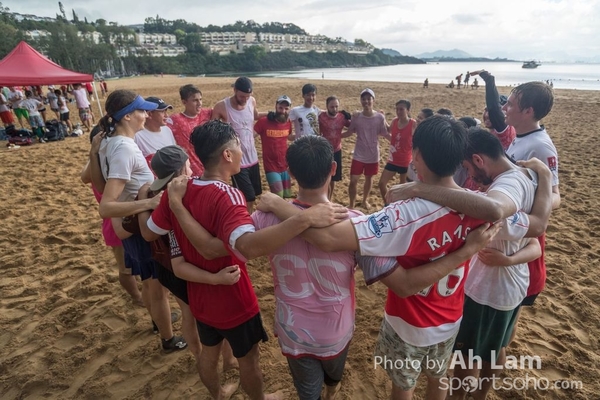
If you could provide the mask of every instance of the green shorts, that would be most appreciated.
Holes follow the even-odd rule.
[[[27,110],[28,109],[16,108],[14,110],[15,116],[19,119],[22,117],[26,119],[30,118]]]
[[[482,305],[476,302],[466,295],[463,311],[463,317],[456,340],[455,349],[464,353],[468,353],[471,349],[473,355],[481,357],[482,360],[488,362],[496,361],[500,350],[508,345],[514,326],[518,312],[520,306],[510,311],[501,311],[488,306]]]
[[[407,392],[415,386],[422,369],[428,377],[441,378],[445,376],[449,365],[456,334],[443,342],[429,346],[419,347],[404,342],[384,317],[377,341],[374,353],[375,360],[384,368],[395,386]]]

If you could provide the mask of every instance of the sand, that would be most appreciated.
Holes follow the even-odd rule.
[[[103,244],[97,206],[89,187],[79,181],[79,173],[88,156],[89,143],[87,136],[14,150],[0,149],[0,237],[0,326],[0,399],[56,398],[61,399],[166,399],[209,398],[196,373],[190,352],[162,355],[145,309],[134,306],[120,287],[111,253]],[[595,399],[600,391],[600,361],[598,335],[600,324],[600,291],[596,280],[599,255],[600,166],[597,150],[599,92],[557,90],[554,109],[544,122],[559,152],[562,205],[552,216],[548,232],[547,256],[548,274],[547,287],[533,308],[524,309],[518,336],[507,353],[514,356],[537,355],[543,360],[541,369],[504,370],[503,377],[544,377],[553,380],[582,381],[582,390],[535,390],[531,381],[529,390],[501,390],[490,394],[489,399]],[[386,291],[380,283],[367,288],[358,272],[356,290],[356,331],[350,349],[340,399],[383,399],[389,397],[390,383],[382,369],[374,369],[372,352],[381,320]],[[360,109],[358,94],[367,86],[376,91],[376,108],[385,110],[388,121],[393,118],[394,102],[403,97],[412,100],[414,116],[422,107],[450,107],[457,116],[472,115],[479,118],[484,105],[484,90],[449,90],[438,84],[423,90],[420,84],[348,82],[319,80],[317,105],[323,109],[326,96],[336,94],[345,110]],[[283,390],[286,399],[297,399],[286,363],[272,334],[274,302],[272,280],[266,257],[249,262],[249,270],[271,340],[261,346],[261,364],[268,391]],[[192,82],[201,87],[206,107],[230,94],[232,78],[181,78],[167,76],[131,78],[108,82],[109,89],[130,88],[145,96],[157,94],[181,111],[177,88]],[[304,80],[255,78],[255,96],[261,111],[272,110],[277,95],[288,94],[297,106],[301,101],[300,90]],[[335,200],[346,203],[349,161],[354,139],[344,140],[344,182],[336,186]],[[375,185],[369,200],[377,208],[383,205]],[[421,377],[414,398],[424,398],[424,381]],[[246,396],[238,389],[233,398],[243,400]],[[508,87],[500,90],[508,95]]]

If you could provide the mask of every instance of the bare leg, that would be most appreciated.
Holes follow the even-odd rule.
[[[244,390],[252,400],[274,400],[283,399],[283,394],[279,392],[272,394],[264,394],[263,389],[263,378],[259,363],[259,351],[258,344],[255,344],[247,355],[238,359],[240,371],[240,379],[241,385]]]
[[[197,329],[196,321],[191,312],[189,305],[177,297],[175,295],[175,298],[182,311],[182,334],[188,345],[188,348],[194,357],[196,362],[196,367],[200,375],[200,357],[202,348]]]
[[[394,384],[392,384],[392,388],[391,399],[394,400],[411,400],[414,392],[414,387],[411,389],[407,391],[403,390],[399,387]]]
[[[348,189],[349,201],[349,208],[352,209],[354,208],[357,194],[357,185],[360,178],[360,175],[351,175]]]
[[[372,182],[373,176],[365,176],[365,180],[363,188],[363,201],[362,206],[367,209],[370,208],[370,203],[368,203],[368,199],[372,186]]]
[[[124,257],[124,250],[122,246],[118,246],[116,247],[111,247],[118,267],[119,273],[119,280],[120,284],[123,288],[129,295],[134,303],[139,306],[144,306],[144,303],[142,299],[142,295],[138,287],[136,279],[127,268],[125,264]]]
[[[328,192],[328,199],[331,200],[333,195],[335,185],[335,181],[331,180],[333,181],[330,181],[330,184]]]
[[[333,386],[325,385],[324,393],[323,396],[323,400],[335,400],[341,388],[341,384],[339,382],[337,385]]]
[[[382,198],[384,202],[384,204],[387,204],[386,199],[387,190],[387,185],[390,180],[394,177],[395,173],[395,172],[385,169],[382,172],[378,185],[380,192]]]
[[[221,352],[222,342],[215,346],[204,346],[200,355],[199,372],[201,380],[208,390],[213,398],[219,400],[226,400],[230,398],[232,394],[238,389],[238,383],[232,383],[228,384],[223,387],[220,384],[220,375],[218,369],[218,365],[219,357]]]
[[[173,332],[171,318],[171,311],[167,296],[164,288],[157,279],[150,278],[143,281],[143,289],[149,291],[150,309],[150,313],[153,320],[159,329],[160,335],[162,339],[167,340],[171,339],[173,336]]]
[[[480,371],[476,368],[472,369],[463,369],[456,365],[453,376],[463,382],[465,378],[469,377],[473,377],[477,379]],[[465,399],[466,393],[461,384],[461,388],[455,389],[451,395],[446,398],[449,400],[461,400]]]
[[[514,340],[516,336],[518,324],[522,308],[523,307],[520,307],[517,312],[514,325],[509,342],[507,346],[508,347]]]
[[[247,202],[247,209],[249,214],[253,214],[252,213],[254,210],[254,201],[250,202]]]
[[[221,353],[223,358],[223,371],[227,371],[227,370],[239,367],[237,359],[234,357],[231,346],[227,340],[223,340],[222,349]]]
[[[446,397],[446,390],[441,388],[440,378],[436,378],[427,376],[427,383],[425,399],[428,400],[444,400]]]

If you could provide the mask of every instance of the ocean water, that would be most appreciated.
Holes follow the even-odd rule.
[[[555,88],[566,89],[591,90],[600,90],[600,64],[570,64],[544,63],[536,69],[523,69],[520,62],[432,62],[425,64],[412,64],[376,67],[351,68],[310,69],[291,71],[280,71],[256,74],[257,76],[274,77],[290,77],[311,80],[322,79],[323,73],[325,79],[336,80],[407,82],[413,82],[422,83],[427,77],[430,84],[447,84],[458,75],[462,73],[464,77],[467,71],[484,69],[495,75],[497,86],[514,86],[525,82],[537,80],[552,81]],[[475,77],[470,77],[471,84]],[[481,77],[479,78],[480,86],[482,83]]]

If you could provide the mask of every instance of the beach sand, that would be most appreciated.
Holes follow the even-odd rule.
[[[190,352],[184,351],[163,356],[146,311],[133,305],[120,286],[111,252],[103,245],[96,203],[89,187],[81,183],[79,173],[88,156],[89,140],[88,136],[14,150],[0,149],[0,238],[0,399],[54,398],[59,399],[205,399],[209,395],[199,380]],[[502,390],[490,393],[488,399],[597,399],[600,392],[600,289],[597,283],[597,270],[600,254],[598,209],[600,205],[600,164],[597,151],[597,133],[600,129],[598,92],[557,90],[554,108],[544,122],[559,152],[562,205],[552,216],[547,236],[548,285],[533,307],[524,309],[516,340],[508,350],[509,356],[540,356],[542,369],[504,370],[501,375],[510,378],[545,378],[549,380],[582,381],[582,390],[535,390],[531,380],[527,390]],[[374,367],[372,352],[381,321],[386,291],[380,283],[367,288],[359,271],[356,276],[356,331],[352,341],[339,399],[389,399],[391,383],[383,369]],[[318,86],[317,105],[324,110],[326,97],[335,94],[341,99],[341,108],[351,111],[360,109],[359,92],[369,86],[376,92],[376,109],[384,109],[389,122],[394,116],[394,104],[399,98],[411,99],[413,117],[424,107],[450,107],[457,116],[471,115],[480,118],[485,102],[483,90],[451,90],[435,84],[424,90],[420,84],[351,82],[322,80],[314,83]],[[283,390],[286,399],[297,399],[285,360],[272,333],[274,303],[272,277],[265,257],[249,262],[249,269],[270,341],[261,345],[261,364],[267,391]],[[167,76],[130,78],[108,82],[109,89],[130,88],[145,96],[158,95],[181,111],[177,88],[186,83],[196,83],[203,92],[205,107],[231,94],[232,78],[181,78]],[[297,106],[301,103],[301,80],[256,78],[254,93],[261,111],[272,110],[277,95],[288,94]],[[345,203],[353,138],[344,141],[344,182],[336,184],[335,200]],[[370,200],[374,211],[383,205],[375,181]],[[425,378],[421,376],[414,399],[423,399]],[[382,139],[382,168],[387,158],[387,147]],[[239,389],[232,398],[243,400],[246,396]],[[234,380],[235,371],[226,377]],[[72,109],[73,121],[79,119]],[[507,95],[510,88],[500,88]]]

